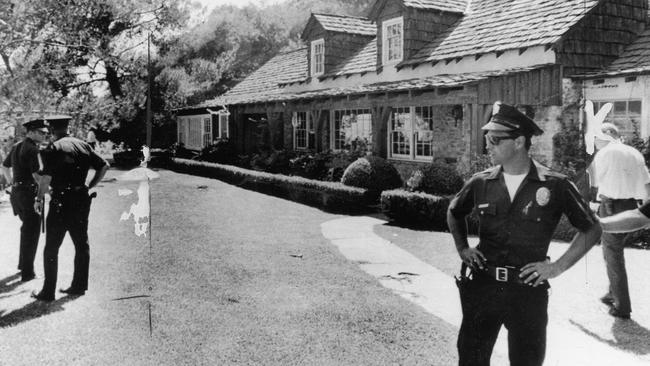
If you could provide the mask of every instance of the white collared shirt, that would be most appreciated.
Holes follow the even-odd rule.
[[[632,147],[624,144],[618,141],[613,141],[596,153],[594,160],[592,164],[594,180],[592,186],[598,187],[598,196],[602,195],[614,199],[628,199],[630,198],[642,200],[647,198],[646,193],[645,185],[650,183],[650,174],[646,167],[644,157],[639,151]]]

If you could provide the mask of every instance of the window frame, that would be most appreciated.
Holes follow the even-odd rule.
[[[404,57],[404,24],[403,17],[399,17],[390,19],[382,22],[382,65],[391,65],[396,64],[402,61]],[[388,30],[388,28],[396,25],[400,26],[399,53],[400,51],[399,58],[389,59],[390,53]]]
[[[220,113],[218,115],[217,125],[218,131],[217,130],[217,135],[219,139],[229,138],[229,123],[228,125],[229,117],[228,119],[229,115],[230,114]],[[221,132],[224,132],[223,126],[225,126],[225,135]]]
[[[319,39],[311,42],[311,75],[316,76],[323,75],[325,71],[325,43],[323,38]],[[321,51],[320,55],[320,59],[317,59],[316,49],[320,46]],[[320,66],[320,68],[317,67]]]
[[[298,121],[302,121],[298,119],[301,114],[305,114],[304,124],[304,128],[298,128],[302,126],[302,122],[297,123],[297,126],[293,126],[293,144],[294,150],[305,151],[311,149],[309,142],[310,141],[309,137],[310,133],[315,132],[309,128],[313,129],[313,124],[310,124],[310,113],[306,111],[297,111],[293,113],[293,117]],[[298,133],[304,130],[304,146],[298,146],[299,137]],[[302,139],[299,140],[302,141]]]
[[[211,145],[213,140],[212,127],[212,120],[211,116],[207,117],[203,117],[203,132],[202,136],[203,142],[203,147],[206,147]]]
[[[343,109],[337,109],[333,111],[330,123],[330,146],[333,151],[341,151],[345,150],[344,146],[346,141],[345,134],[341,132],[342,128],[343,116],[355,115],[357,119],[357,132],[359,129],[359,123],[358,116],[368,116],[369,120],[362,120],[363,126],[368,125],[367,131],[369,136],[362,136],[366,129],[362,127],[362,135],[357,137],[366,138],[366,142],[369,148],[372,143],[372,110],[369,108],[345,108]],[[337,122],[339,122],[338,134],[337,131]],[[337,148],[337,142],[341,144]],[[337,121],[337,116],[340,120]]]

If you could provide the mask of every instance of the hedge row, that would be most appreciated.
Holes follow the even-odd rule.
[[[401,225],[430,228],[438,230],[447,230],[446,217],[446,213],[450,201],[449,197],[444,197],[418,192],[411,192],[400,189],[396,189],[382,192],[380,200],[382,211],[391,219]]]
[[[312,180],[300,177],[269,173],[245,169],[232,166],[177,158],[173,158],[169,167],[172,170],[184,173],[218,179],[234,185],[279,197],[337,212],[362,212],[368,210],[368,206],[374,203],[367,190],[359,188],[346,186],[341,183]]]

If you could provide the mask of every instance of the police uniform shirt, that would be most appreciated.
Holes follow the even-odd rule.
[[[51,143],[44,153],[44,162],[43,174],[51,176],[52,179],[50,184],[53,190],[61,190],[70,187],[75,187],[84,186],[89,168],[99,170],[108,163],[102,158],[92,149],[88,143],[70,136],[66,136]]]
[[[3,165],[8,168],[12,168],[13,174],[13,179],[15,184],[36,184],[35,180],[32,174],[38,172],[40,168],[38,158],[39,149],[35,142],[31,139],[26,137],[24,140],[14,145],[9,154],[4,160]]]
[[[562,215],[566,215],[573,226],[581,231],[585,231],[598,222],[596,218],[580,195],[576,187],[563,175],[554,172],[532,160],[530,170],[518,190],[512,203],[506,187],[501,166],[495,167],[474,175],[464,186],[452,201],[449,210],[456,219],[463,219],[474,210],[479,219],[479,243],[478,248],[486,257],[489,263],[500,266],[507,265],[519,267],[531,262],[545,260],[552,235]]]

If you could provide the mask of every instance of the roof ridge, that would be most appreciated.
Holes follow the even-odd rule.
[[[372,22],[373,22],[370,18],[357,16],[345,15],[335,14],[316,12],[312,12],[312,15],[320,15],[337,17],[344,18],[351,18],[355,19],[366,20]]]

